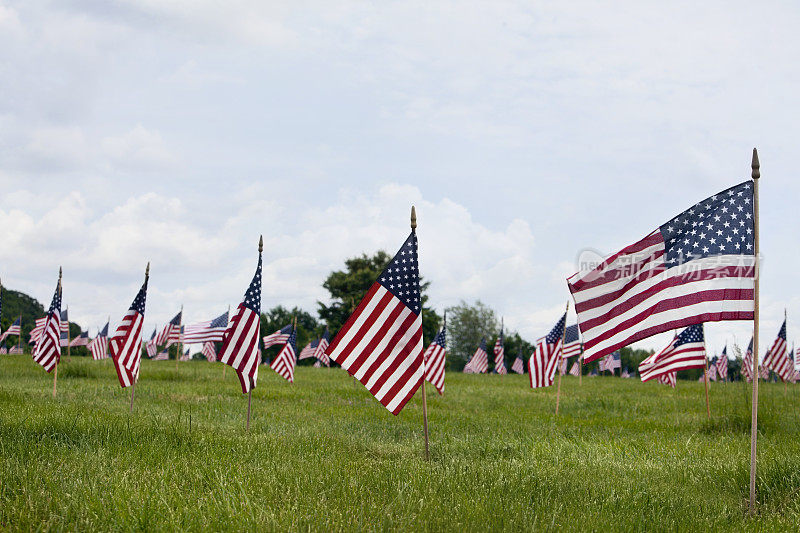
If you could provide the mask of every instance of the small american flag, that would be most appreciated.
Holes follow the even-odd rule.
[[[316,350],[319,344],[320,339],[318,338],[309,342],[301,351],[298,357],[298,360],[301,360],[309,358],[313,358],[316,352]]]
[[[22,354],[24,353],[22,347],[17,344],[17,345],[12,346],[9,350],[8,354]]]
[[[522,349],[520,346],[518,354],[511,368],[512,371],[518,374],[524,374],[524,364],[522,354]]]
[[[44,368],[47,373],[51,372],[59,362],[61,350],[60,342],[61,318],[61,275],[59,272],[59,277],[52,301],[47,315],[45,318],[45,324],[42,332],[33,350],[32,355],[34,361]]]
[[[288,340],[278,355],[270,366],[278,374],[291,383],[293,383],[294,372],[296,361],[296,345],[297,333],[296,328],[293,328]]]
[[[70,347],[87,346],[89,342],[89,338],[88,331],[83,331],[70,342]]]
[[[677,372],[671,372],[664,374],[660,374],[656,379],[658,383],[670,386],[674,389],[676,387],[677,377]]]
[[[794,362],[790,355],[786,335],[786,320],[784,320],[777,337],[767,354],[763,362],[764,367],[771,369],[784,381],[789,382],[794,382]]]
[[[488,356],[485,336],[484,338],[482,338],[478,348],[472,357],[465,366],[463,370],[464,373],[486,373],[488,370]]]
[[[69,337],[69,328],[68,309],[63,309],[60,314],[60,346],[65,347],[69,346],[70,342]]]
[[[424,354],[425,368],[425,379],[433,385],[441,396],[444,391],[445,363],[446,363],[446,318],[444,325],[434,338],[433,341],[426,350]]]
[[[245,294],[244,299],[239,305],[223,337],[223,343],[218,356],[220,362],[231,366],[236,372],[242,388],[242,392],[246,393],[256,386],[260,356],[258,341],[260,333],[260,320],[262,277],[262,258],[260,244],[257,268],[253,278]]]
[[[716,361],[714,361],[709,367],[707,371],[709,381],[717,381]]]
[[[169,353],[167,349],[165,347],[165,349],[158,353],[153,358],[153,360],[168,360],[169,358]]]
[[[567,327],[564,336],[563,358],[570,358],[581,353],[582,349],[582,344],[580,340],[580,332],[577,324],[575,324]]]
[[[314,357],[320,362],[327,367],[331,366],[329,358],[326,353],[326,351],[330,343],[330,335],[327,326],[323,334],[315,351]]]
[[[580,361],[576,360],[571,367],[569,373],[574,376],[577,377],[581,374],[581,366]]]
[[[727,345],[726,345],[723,350],[721,355],[718,358],[716,364],[717,372],[719,379],[723,381],[727,381],[728,370],[728,366]]]
[[[225,331],[227,329],[229,317],[227,311],[212,320],[207,321],[194,324],[186,325],[183,332],[182,342],[187,344],[211,342],[221,342]]]
[[[631,377],[628,369],[626,368],[622,370],[621,375],[622,378],[629,378]]]
[[[267,349],[275,345],[285,344],[288,340],[292,329],[292,325],[288,324],[279,330],[263,338],[264,349]]]
[[[493,349],[494,359],[494,369],[497,374],[507,374],[507,370],[505,365],[504,356],[504,334],[502,326],[501,330]]]
[[[214,343],[209,341],[204,343],[201,352],[206,358],[208,362],[216,362],[216,352]]]
[[[29,338],[29,344],[34,344],[38,343],[45,328],[48,316],[46,316],[35,320],[34,328],[30,331]]]
[[[618,350],[610,354],[606,355],[600,360],[599,365],[599,369],[601,372],[605,371],[609,371],[613,374],[615,369],[621,368],[621,356]]]
[[[8,329],[0,335],[0,341],[4,341],[8,336],[12,335],[19,336],[21,332],[21,318],[17,318]]]
[[[146,346],[146,352],[149,358],[153,358],[157,353],[156,333],[156,329],[154,329],[149,340],[147,341]]]
[[[559,374],[562,376],[566,374],[567,372],[567,368],[568,360],[564,358],[561,358],[559,364]]]
[[[9,351],[7,345],[5,341],[3,341],[1,345],[0,343],[0,355],[4,355],[9,353]]]
[[[340,365],[363,384],[377,400],[393,414],[397,415],[422,384],[424,371],[421,306],[417,236],[414,229],[387,267],[373,284],[327,350],[329,357]]]
[[[180,341],[181,333],[182,311],[180,311],[172,320],[165,325],[161,332],[156,336],[156,345],[169,347],[171,345]]]
[[[751,340],[749,344],[746,352],[742,360],[741,371],[745,378],[748,382],[752,382],[753,378],[753,367],[754,369],[753,360],[753,339],[751,336]]]
[[[180,356],[179,360],[182,361],[190,361],[192,357],[191,358],[190,350],[188,347],[183,354],[183,355]]]
[[[88,347],[94,360],[100,360],[108,357],[107,349],[109,322],[105,326],[89,344]]]
[[[147,288],[149,276],[149,262],[143,284],[114,334],[109,340],[109,353],[115,367],[121,387],[125,388],[134,384],[138,381],[141,358],[141,344],[142,328],[144,319]]]
[[[584,340],[585,360],[592,361],[641,339],[676,328],[710,321],[733,320],[752,320],[754,313],[754,279],[755,269],[753,203],[753,184],[748,180],[702,201],[669,221],[644,238],[609,257],[597,267],[588,272],[580,272],[569,278],[568,285],[574,297],[581,331]]]
[[[566,319],[566,312],[556,324],[547,336],[538,339],[535,352],[529,359],[528,366],[530,377],[530,384],[531,388],[547,387],[552,385],[561,351],[563,337]]]
[[[704,369],[706,364],[706,356],[704,338],[703,323],[687,327],[679,334],[663,349],[645,359],[639,366],[639,371],[642,381],[648,381],[661,375],[693,368],[699,368]]]

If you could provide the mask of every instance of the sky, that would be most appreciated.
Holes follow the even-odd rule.
[[[46,305],[51,299],[59,265],[64,267],[64,299],[74,320],[91,330],[122,317],[142,281],[145,264],[151,262],[146,327],[167,322],[183,304],[185,321],[206,320],[239,303],[256,266],[258,235],[265,235],[263,307],[296,305],[312,313],[327,296],[321,282],[348,257],[383,249],[393,253],[407,237],[410,205],[418,207],[421,274],[431,283],[430,304],[437,309],[479,299],[494,308],[508,327],[532,341],[550,331],[569,298],[565,278],[577,270],[576,257],[587,248],[608,255],[637,240],[693,204],[749,177],[752,147],[761,157],[762,353],[773,340],[787,309],[790,342],[800,335],[800,298],[795,280],[800,254],[794,209],[800,188],[794,169],[799,144],[800,5],[795,2],[615,2],[612,8],[597,2],[297,2],[153,0],[0,1],[0,228],[0,276],[5,287],[25,291]],[[735,340],[746,346],[753,323],[709,323],[706,338],[711,352]],[[643,348],[660,348],[668,333],[635,344]]]

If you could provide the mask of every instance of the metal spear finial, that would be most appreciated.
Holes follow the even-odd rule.
[[[415,206],[412,205],[411,212],[411,229],[414,230],[417,228],[417,219],[416,215]]]
[[[263,236],[264,235],[260,236],[259,245],[259,253],[262,253],[263,251]]]
[[[149,279],[149,277],[150,263],[149,260],[146,266],[146,271],[145,275],[146,279]]]
[[[751,173],[751,177],[755,180],[760,178],[760,165],[757,150],[754,146],[753,153],[751,165],[752,172]]]

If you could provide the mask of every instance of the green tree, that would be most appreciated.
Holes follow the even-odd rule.
[[[448,351],[450,367],[460,372],[478,347],[482,337],[486,337],[488,351],[490,352],[494,341],[494,336],[498,333],[500,324],[494,311],[478,300],[471,306],[462,300],[459,305],[447,309]],[[515,351],[512,357],[516,357]]]
[[[343,325],[369,288],[390,262],[392,257],[384,251],[379,251],[371,256],[365,254],[345,260],[345,269],[331,272],[325,280],[323,286],[330,294],[332,302],[328,305],[318,302],[319,310],[319,315],[323,324],[327,324],[333,337]],[[420,283],[422,307],[423,339],[425,346],[432,340],[441,322],[441,317],[433,310],[426,306],[428,299],[426,292],[430,284],[420,279]]]

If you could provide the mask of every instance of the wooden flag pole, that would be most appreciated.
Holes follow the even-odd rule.
[[[756,148],[754,148],[751,165],[751,175],[753,182],[754,208],[754,265],[755,269],[754,290],[754,310],[753,355],[753,377],[752,400],[751,433],[750,473],[749,494],[749,511],[751,515],[755,513],[756,497],[756,470],[757,436],[758,398],[758,388],[759,362],[758,358],[759,350],[759,327],[760,279],[759,258],[760,250],[759,227],[759,189],[760,165]]]
[[[225,379],[226,373],[227,365],[223,363],[223,380]],[[230,325],[230,303],[228,306],[228,322]],[[261,342],[261,338],[260,340],[259,338],[257,342]],[[259,319],[260,321],[260,316]]]
[[[705,357],[704,381],[705,387],[705,396],[707,411],[707,420],[710,420],[710,410],[709,393],[708,370],[708,361]]]
[[[428,424],[427,401],[425,383],[425,370],[424,359],[423,357],[422,388],[421,386],[422,394],[423,416],[423,426],[425,442],[425,459],[429,461],[429,439]],[[415,206],[412,205],[410,219],[410,223],[412,234],[416,234],[417,220]]]
[[[182,324],[182,319],[183,303],[181,306],[179,325],[178,340],[176,344],[177,351],[176,354],[176,371],[178,368],[178,363],[182,354],[181,332]]]
[[[67,322],[67,341],[68,339],[67,346],[67,357],[71,357],[70,345],[71,341],[69,327],[69,316],[68,305],[67,307],[67,317],[68,315]]]
[[[562,340],[560,348],[559,355],[556,365],[556,367],[558,374],[558,378],[557,393],[555,414],[558,415],[560,402],[560,389],[562,373],[561,372],[561,360],[563,357],[563,348],[565,340],[566,326],[566,316],[568,312],[569,306],[569,299],[566,305],[564,328],[562,332]]]
[[[107,362],[109,358],[108,353],[109,355],[110,339],[109,341],[110,337],[108,330],[107,329],[106,342],[106,356],[104,359],[104,364],[107,364]],[[108,325],[110,329],[110,315],[108,315],[107,325]],[[148,265],[149,267],[149,262]]]
[[[18,350],[22,353],[21,343],[22,335],[22,316],[21,312],[19,316],[20,328],[20,332],[18,338]]]
[[[56,396],[57,388],[57,374],[58,366],[60,359],[60,349],[61,351],[60,342],[60,327],[59,330],[59,354],[58,352],[59,357],[57,357],[54,371],[53,392],[53,398],[57,397]],[[57,289],[60,297],[61,295],[61,290],[62,270],[60,266],[59,271],[59,276]],[[59,319],[60,317],[60,308],[59,310]]]
[[[136,382],[138,381],[138,374],[134,379],[131,388],[131,395],[130,402],[129,413],[132,413],[134,403],[135,389]],[[146,267],[145,280],[145,284],[146,286],[149,279],[149,273],[150,263],[148,262]],[[140,351],[142,346],[139,346]]]

